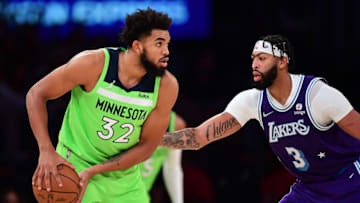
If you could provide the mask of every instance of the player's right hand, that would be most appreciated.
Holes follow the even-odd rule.
[[[75,169],[75,167],[69,162],[62,157],[53,149],[45,151],[41,151],[39,156],[38,165],[32,178],[32,184],[37,186],[38,190],[41,190],[44,183],[45,183],[45,187],[47,191],[51,191],[51,175],[53,175],[54,176],[57,183],[61,188],[63,184],[60,177],[58,173],[57,166],[61,164],[63,164],[67,165],[72,168]]]

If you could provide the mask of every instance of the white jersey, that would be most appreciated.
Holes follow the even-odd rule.
[[[314,118],[316,123],[321,126],[327,126],[336,121],[336,123],[346,116],[353,108],[351,104],[341,92],[325,83],[324,81],[318,80],[313,86],[309,94],[309,101],[310,111]],[[258,106],[260,95],[260,91],[255,88],[247,90],[241,92],[234,97],[226,107],[225,112],[229,113],[236,118],[239,123],[243,126],[251,119],[255,119],[259,121],[259,117]],[[267,93],[270,97],[269,101],[278,109],[287,109],[295,98],[300,81],[300,75],[290,74],[292,85],[291,92],[285,104],[283,105],[279,103],[276,99],[271,96],[270,92],[266,89]]]

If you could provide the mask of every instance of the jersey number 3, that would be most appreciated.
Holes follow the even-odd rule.
[[[294,158],[294,161],[292,161],[293,164],[296,169],[302,171],[306,171],[308,169],[309,165],[309,164],[302,151],[297,149],[293,147],[285,147],[286,150],[288,154]]]
[[[104,116],[102,120],[106,122],[103,126],[102,124],[103,129],[107,131],[107,134],[105,134],[101,131],[97,131],[98,136],[103,139],[106,140],[107,140],[111,139],[114,135],[114,131],[113,126],[119,122],[119,121]],[[128,123],[125,123],[120,126],[122,128],[127,128],[128,130],[122,135],[118,138],[113,141],[115,143],[128,143],[130,139],[126,138],[134,131],[134,127],[132,124]]]

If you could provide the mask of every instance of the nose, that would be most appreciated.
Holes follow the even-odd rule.
[[[170,54],[168,46],[167,46],[165,47],[164,48],[162,52],[164,52],[162,54],[166,56]]]
[[[251,66],[253,70],[257,69],[257,63],[256,59],[257,58],[253,59],[252,64],[252,66]]]

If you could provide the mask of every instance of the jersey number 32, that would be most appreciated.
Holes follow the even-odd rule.
[[[105,116],[101,119],[105,122],[106,122],[103,126],[102,124],[103,129],[107,132],[105,134],[101,131],[97,131],[98,136],[103,139],[106,140],[107,140],[111,139],[114,135],[114,130],[113,126],[119,122],[119,121],[116,120]],[[120,125],[120,128],[124,128],[123,129],[127,128],[128,130],[123,134],[112,142],[116,143],[128,143],[130,139],[126,138],[134,131],[134,126],[130,123],[125,123]]]

